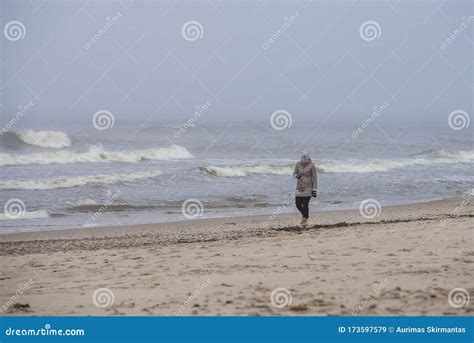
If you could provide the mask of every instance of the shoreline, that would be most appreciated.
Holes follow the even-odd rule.
[[[7,243],[33,242],[50,241],[48,242],[61,241],[70,242],[83,239],[97,240],[143,238],[154,238],[161,237],[161,240],[153,240],[153,244],[164,244],[183,243],[255,236],[261,236],[274,231],[295,230],[301,229],[298,224],[300,216],[295,209],[295,213],[265,214],[229,217],[203,218],[146,224],[125,225],[121,226],[87,227],[83,228],[7,233],[0,235],[0,247],[4,247]],[[463,201],[463,197],[458,196],[437,200],[397,205],[391,205],[382,207],[379,215],[375,218],[364,218],[357,209],[348,209],[332,211],[311,211],[309,224],[305,229],[320,229],[336,227],[347,227],[366,224],[406,222],[422,220],[442,220],[450,217],[450,211],[458,207]],[[411,212],[419,211],[417,218],[413,216]],[[224,234],[219,235],[215,228],[219,228]],[[0,249],[0,255],[6,255],[5,250]]]
[[[204,216],[190,220],[207,220],[230,219],[249,217],[270,217],[277,211],[283,207],[287,207],[291,208],[291,212],[286,211],[278,215],[290,215],[296,211],[292,202],[289,206],[280,205],[280,206],[275,205],[266,209],[269,211],[247,211],[237,211],[236,215],[231,212],[222,212],[208,216]],[[63,226],[59,225],[55,226],[48,226],[42,229],[39,224],[35,226],[39,228],[15,231],[0,232],[0,242],[5,235],[24,234],[32,234],[41,232],[73,230],[71,231],[97,229],[108,229],[117,225],[103,224],[104,225],[84,226]],[[460,197],[460,195],[443,198],[419,199],[415,200],[399,201],[393,201],[383,202],[383,207],[388,207],[429,203],[435,201],[447,200]],[[147,222],[141,222],[133,224],[125,224],[121,226],[143,226],[156,225],[173,224],[190,221],[181,215],[180,216],[163,220]],[[326,207],[318,208],[318,205],[310,205],[310,212],[316,213],[350,211],[359,209],[354,205],[346,204],[338,208],[334,208]],[[106,212],[109,216],[120,215],[127,212],[112,212]],[[100,212],[88,212],[91,216]]]

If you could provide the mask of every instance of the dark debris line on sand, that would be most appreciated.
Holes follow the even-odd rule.
[[[363,222],[342,222],[331,224],[317,224],[305,227],[295,226],[290,226],[278,228],[272,228],[264,229],[260,228],[237,231],[230,231],[219,233],[213,232],[209,233],[189,234],[183,234],[182,238],[167,234],[150,232],[145,234],[129,234],[118,236],[95,238],[61,239],[33,240],[23,241],[0,242],[0,256],[24,255],[55,252],[64,252],[74,250],[94,250],[139,247],[142,246],[163,245],[205,242],[210,242],[222,240],[234,240],[253,237],[269,237],[276,236],[281,231],[298,234],[304,232],[313,230],[352,227],[364,225],[381,225],[421,221],[437,221],[449,218],[473,218],[474,214],[464,214],[455,216],[448,215],[433,217],[422,217],[410,219],[399,219]]]

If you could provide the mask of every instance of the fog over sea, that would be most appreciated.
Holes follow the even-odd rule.
[[[298,212],[288,197],[294,193],[293,167],[305,149],[310,153],[319,171],[318,198],[311,201],[311,221],[317,221],[317,211],[357,208],[366,200],[385,205],[417,202],[456,196],[472,191],[474,182],[473,77],[472,50],[474,17],[472,1],[200,1],[154,1],[134,0],[112,1],[29,1],[1,0],[0,9],[3,30],[0,45],[0,233],[189,220],[182,213],[182,204],[190,200],[197,215],[211,217]]]

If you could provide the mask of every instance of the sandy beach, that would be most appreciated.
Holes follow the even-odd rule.
[[[189,220],[180,222],[124,227],[95,228],[0,235],[2,269],[0,276],[2,314],[15,315],[376,315],[473,315],[473,302],[459,308],[451,306],[447,295],[454,288],[464,288],[472,295],[474,291],[472,263],[474,259],[472,198],[460,197],[426,203],[384,207],[378,217],[369,219],[362,217],[358,210],[313,213],[308,227],[303,229],[294,225],[298,220],[297,214],[288,215]]]

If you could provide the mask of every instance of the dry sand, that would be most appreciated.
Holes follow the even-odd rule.
[[[0,304],[7,314],[30,315],[473,315],[472,302],[457,309],[448,303],[448,293],[455,288],[463,288],[474,295],[472,263],[474,259],[473,207],[466,197],[411,205],[383,207],[381,215],[373,219],[362,218],[358,210],[314,213],[307,228],[301,229],[293,224],[299,219],[297,215],[260,216],[218,219],[206,219],[150,225],[0,235],[0,252],[2,259]],[[93,293],[100,288],[108,288],[101,296]]]

